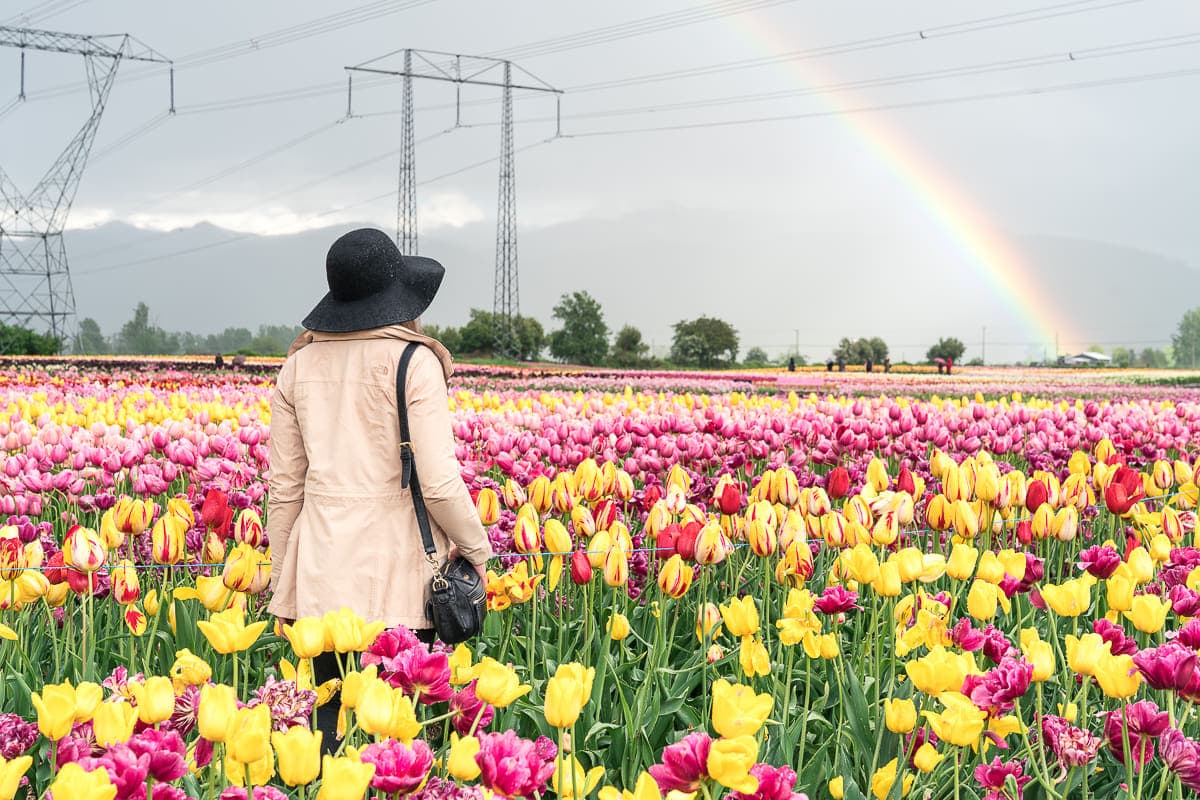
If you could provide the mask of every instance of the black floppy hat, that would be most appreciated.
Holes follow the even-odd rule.
[[[363,228],[349,232],[336,240],[327,253],[326,266],[329,291],[301,323],[306,329],[325,332],[352,332],[410,321],[419,317],[432,302],[444,277],[444,266],[429,258],[402,255],[390,236],[378,229]]]

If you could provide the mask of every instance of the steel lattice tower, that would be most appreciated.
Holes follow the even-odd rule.
[[[403,253],[417,253],[417,214],[413,128],[412,79],[419,78],[452,83],[458,88],[464,85],[502,88],[501,143],[493,308],[497,354],[515,355],[517,340],[515,321],[519,314],[514,143],[512,101],[512,90],[552,93],[559,96],[563,93],[510,62],[491,58],[403,48],[348,68],[348,116],[353,116],[353,72],[403,77],[402,138],[397,235],[397,242]],[[380,66],[381,61],[403,53],[403,69],[390,69]],[[533,80],[519,85],[511,79],[515,67]],[[456,95],[456,128],[461,123],[461,99]],[[502,69],[503,81],[490,78],[488,74]],[[421,62],[415,70],[414,61]]]
[[[115,78],[122,59],[170,64],[169,60],[127,35],[97,37],[0,26],[0,47],[16,47],[22,51],[20,98],[24,98],[24,53],[28,50],[83,55],[91,102],[91,114],[30,193],[23,195],[0,167],[0,277],[0,322],[44,330],[65,344],[73,329],[75,301],[63,238],[64,227]]]
[[[519,346],[516,324],[519,313],[519,297],[515,173],[512,104],[511,63],[505,62],[502,101],[501,142],[494,282],[494,300],[493,309],[497,349],[502,355],[515,355]]]
[[[397,234],[397,243],[402,253],[413,255],[418,254],[418,227],[415,175],[415,156],[412,72],[412,50],[405,50],[402,109],[402,148],[399,177],[399,192]]]

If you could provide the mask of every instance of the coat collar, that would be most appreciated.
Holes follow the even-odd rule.
[[[410,342],[417,342],[428,346],[437,356],[442,366],[444,375],[447,381],[453,372],[453,360],[445,346],[435,339],[415,332],[401,325],[392,325],[357,331],[338,333],[304,330],[293,342],[288,352],[288,357],[312,342],[333,341],[373,340],[388,339]]]

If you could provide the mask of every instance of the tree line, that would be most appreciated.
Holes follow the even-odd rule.
[[[512,326],[516,361],[535,361],[548,356],[563,363],[624,368],[691,367],[710,369],[736,366],[768,367],[794,358],[797,366],[804,366],[805,358],[797,353],[772,360],[761,347],[750,347],[739,362],[739,332],[727,321],[705,315],[675,322],[669,354],[663,360],[654,356],[639,329],[627,323],[614,332],[609,327],[600,303],[585,290],[563,294],[551,313],[557,327],[548,332],[536,318],[518,315]],[[298,326],[261,325],[255,330],[229,326],[219,333],[205,334],[169,331],[154,322],[147,304],[139,301],[130,319],[107,336],[93,318],[83,318],[69,343],[19,326],[0,324],[0,354],[51,355],[67,350],[76,354],[126,354],[151,355],[206,354],[283,355],[302,329]],[[1170,349],[1114,347],[1110,354],[1114,367],[1200,368],[1200,306],[1185,313],[1172,337]],[[442,342],[456,357],[489,358],[496,354],[497,319],[491,311],[472,308],[467,323],[460,327],[427,325],[425,331]],[[890,358],[887,342],[878,337],[842,338],[829,358],[849,364],[883,364]],[[958,338],[945,336],[927,350],[926,362],[948,361],[961,364],[968,347]],[[973,358],[967,365],[983,362]]]

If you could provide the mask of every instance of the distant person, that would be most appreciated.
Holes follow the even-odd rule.
[[[870,374],[873,370],[873,361],[869,356],[865,361],[865,371]]]
[[[224,369],[225,365],[224,359],[222,354],[219,353],[215,355],[214,363],[217,370]]]
[[[890,358],[885,358],[884,363],[885,374],[890,374],[891,365]]]
[[[239,372],[246,364],[246,355],[239,353],[234,356],[232,362],[234,372]]]
[[[946,373],[947,375],[951,374],[953,365],[953,358],[946,358]]]
[[[839,356],[837,360],[838,370],[840,372],[845,372],[845,363],[843,357]]]
[[[834,360],[831,358],[829,358],[826,363],[827,363],[827,372],[832,372],[834,367]]]
[[[787,366],[789,372],[795,372],[796,366],[796,362],[794,357],[790,357],[788,363],[788,368]]]

